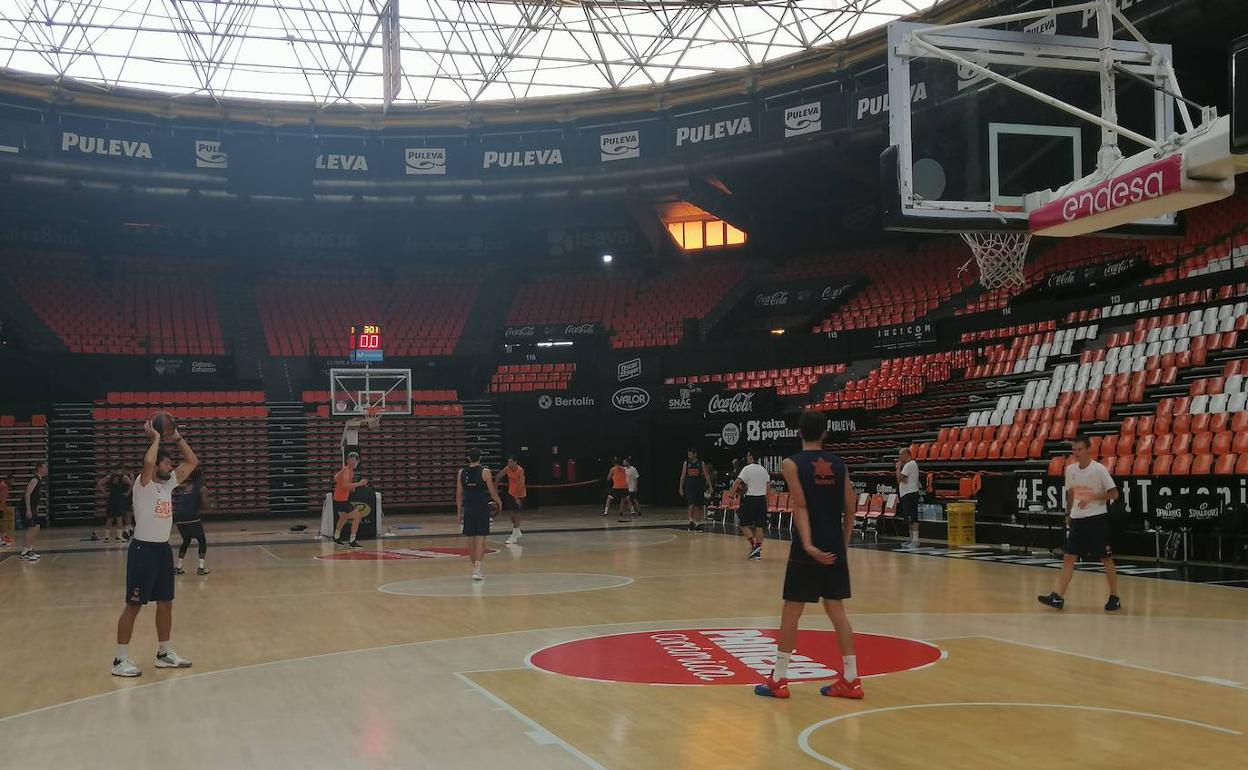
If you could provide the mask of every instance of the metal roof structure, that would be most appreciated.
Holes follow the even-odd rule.
[[[290,102],[336,107],[460,103],[566,96],[631,88],[660,87],[684,78],[760,65],[819,48],[935,6],[936,0],[11,0],[0,0],[0,72],[29,73],[74,81],[104,90],[143,89],[164,95]]]

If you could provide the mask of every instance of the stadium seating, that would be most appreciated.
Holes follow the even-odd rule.
[[[686,318],[703,318],[715,308],[744,275],[744,265],[736,264],[703,266],[664,272],[640,282],[636,299],[627,305],[624,312],[615,322],[612,344],[616,348],[639,348],[676,345],[682,341],[684,333],[683,325]]]
[[[348,356],[351,346],[349,327],[364,322],[380,324],[385,354],[392,356],[451,356],[475,303],[481,277],[469,272],[439,273],[398,272],[388,280],[360,276],[352,272],[327,270],[312,272],[290,269],[262,281],[257,287],[259,310],[270,354],[280,356]]]
[[[727,390],[776,389],[778,395],[784,396],[806,394],[822,377],[833,377],[847,371],[847,365],[842,363],[772,369],[683,376],[667,378],[664,384],[675,385],[723,384]]]
[[[548,390],[567,390],[576,369],[576,363],[549,363],[537,364],[500,365],[497,371],[492,375],[489,387],[489,393],[502,393],[525,392]]]
[[[506,321],[510,325],[573,323],[599,323],[609,329],[615,328],[617,318],[621,317],[626,306],[636,297],[638,280],[632,273],[609,274],[600,272],[575,274],[553,274],[527,282],[518,288]]]
[[[33,476],[37,463],[48,459],[48,427],[45,415],[34,415],[24,419],[11,414],[0,415],[0,479],[7,479],[10,483],[8,505],[16,508],[22,491]]]
[[[46,326],[54,332],[71,353],[112,354],[224,355],[225,349],[218,317],[216,293],[210,268],[164,259],[135,257],[117,258],[109,274],[100,274],[97,264],[85,255],[8,254],[5,260],[7,275],[13,286]]]

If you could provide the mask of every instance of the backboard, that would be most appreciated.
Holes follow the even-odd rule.
[[[331,412],[335,416],[363,418],[371,416],[410,415],[412,408],[411,369],[353,368],[334,368],[329,371]]]
[[[882,158],[889,228],[928,231],[1027,230],[1026,195],[1045,190],[1060,190],[1106,166],[1106,151],[1128,158],[1163,142],[1175,132],[1175,97],[1149,85],[1169,85],[1171,47],[1133,39],[1107,39],[1104,60],[1094,24],[1091,37],[1059,33],[1054,10],[989,19],[991,26],[975,26],[978,22],[938,26],[901,22],[888,25],[888,52],[890,148]],[[1135,222],[1121,230],[1141,235],[1174,233],[1176,218],[1172,210]],[[1106,112],[1104,73],[1107,67],[1121,68],[1111,73],[1110,112]],[[1106,114],[1120,131],[1108,132],[1103,122]]]

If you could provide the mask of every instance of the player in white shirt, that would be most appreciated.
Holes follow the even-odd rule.
[[[746,464],[741,470],[731,490],[732,496],[742,494],[738,508],[738,519],[741,531],[750,543],[750,550],[747,558],[751,560],[761,560],[761,551],[766,529],[768,511],[767,496],[771,486],[771,475],[758,461],[754,451],[748,451],[746,458]]]
[[[126,606],[117,623],[117,650],[112,667],[112,675],[123,677],[138,677],[142,671],[129,660],[128,649],[135,621],[143,605],[153,600],[157,604],[155,620],[159,645],[155,663],[157,668],[187,668],[192,663],[176,654],[170,644],[174,590],[174,560],[169,542],[173,521],[172,495],[175,488],[189,477],[198,465],[198,459],[181,434],[175,431],[172,437],[183,458],[182,464],[174,468],[171,452],[161,446],[161,436],[148,421],[143,428],[151,443],[144,456],[143,470],[132,486],[133,510],[136,524],[127,555]]]
[[[907,549],[917,548],[919,544],[920,471],[917,462],[913,459],[910,448],[903,448],[900,452],[896,467],[896,475],[899,498],[899,512],[903,520],[908,523],[910,539],[900,547]]]
[[[635,466],[632,464],[631,457],[624,457],[623,464],[625,468],[628,493],[626,500],[634,518],[641,515],[638,496],[639,482],[639,473]]]
[[[1107,505],[1119,498],[1119,492],[1113,479],[1105,467],[1091,458],[1090,443],[1086,437],[1078,436],[1072,443],[1072,452],[1075,462],[1065,468],[1065,493],[1067,517],[1067,533],[1065,542],[1063,567],[1058,579],[1056,592],[1037,598],[1041,603],[1059,610],[1064,607],[1064,595],[1071,581],[1077,559],[1083,557],[1099,559],[1105,570],[1110,595],[1104,608],[1107,612],[1121,609],[1121,602],[1116,592],[1116,572],[1110,541],[1110,518]]]

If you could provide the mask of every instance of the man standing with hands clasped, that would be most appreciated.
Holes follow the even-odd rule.
[[[827,418],[823,413],[807,409],[800,417],[801,451],[782,463],[782,472],[789,492],[796,535],[792,542],[783,591],[783,605],[776,663],[766,682],[755,687],[755,694],[768,697],[790,698],[787,676],[797,639],[799,622],[806,603],[823,602],[825,611],[834,626],[843,660],[843,670],[840,676],[819,691],[825,696],[860,699],[864,697],[858,674],[853,630],[843,604],[850,596],[850,577],[847,562],[847,545],[853,528],[856,497],[846,465],[840,457],[822,449],[827,430]]]
[[[1112,556],[1108,503],[1118,499],[1120,493],[1106,467],[1091,458],[1090,443],[1085,436],[1077,436],[1072,443],[1072,452],[1075,462],[1065,468],[1067,527],[1063,565],[1055,591],[1046,596],[1037,597],[1041,603],[1058,610],[1064,608],[1064,595],[1071,581],[1077,559],[1084,556],[1099,559],[1104,567],[1110,595],[1104,607],[1107,612],[1121,610],[1121,601],[1116,592],[1116,568]]]
[[[903,448],[900,452],[896,467],[896,476],[898,489],[900,514],[903,520],[907,522],[909,527],[909,540],[901,545],[902,549],[911,549],[919,547],[919,524],[920,470],[909,448]]]

